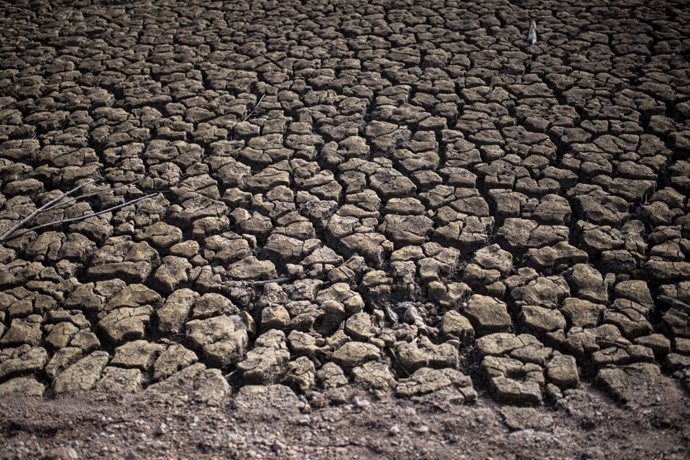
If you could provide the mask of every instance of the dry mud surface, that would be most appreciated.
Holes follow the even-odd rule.
[[[3,2],[0,7],[0,440],[2,458],[222,456],[371,457],[687,457],[690,438],[690,8],[684,1],[234,1],[146,1]]]

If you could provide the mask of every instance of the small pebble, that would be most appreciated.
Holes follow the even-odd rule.
[[[285,444],[278,440],[275,440],[272,445],[271,448],[274,452],[279,454],[283,452],[285,450],[286,446]]]
[[[55,448],[48,451],[43,455],[42,460],[76,460],[80,458],[76,450],[70,447],[58,447],[60,448]]]
[[[353,405],[360,408],[366,408],[370,406],[371,405],[370,401],[355,396],[352,400]]]
[[[154,435],[159,436],[160,436],[164,435],[167,431],[167,425],[165,422],[161,422],[154,432]]]
[[[413,431],[419,434],[425,434],[429,432],[429,427],[426,425],[422,425],[414,427],[413,426]]]

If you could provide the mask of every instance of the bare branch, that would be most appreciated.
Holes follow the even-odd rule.
[[[254,113],[256,111],[263,100],[265,96],[265,93],[264,93],[249,113],[244,117],[243,122],[248,120]]]
[[[293,275],[289,276],[279,277],[275,278],[262,280],[224,280],[224,287],[247,287],[247,288],[264,286],[268,284],[274,283],[281,284],[287,283],[298,279],[298,275]]]
[[[75,187],[67,192],[54,199],[37,209],[28,216],[21,220],[7,231],[0,236],[0,242],[7,240],[15,231],[35,217],[39,214],[46,211],[47,209],[51,209],[54,205],[64,198],[76,192],[86,186],[96,181],[89,179],[84,183],[80,185]]]
[[[115,187],[102,190],[81,195],[77,197],[74,197],[68,200],[57,203],[49,208],[48,208],[43,211],[48,211],[71,204],[77,201],[82,199],[105,194],[120,189],[133,185],[141,181],[148,176],[145,176],[132,182],[121,184]]]
[[[289,282],[295,280],[297,276],[289,276],[287,277],[282,277],[264,280],[251,280],[246,282],[249,284],[255,286],[262,286],[273,283],[281,284]]]
[[[42,229],[50,226],[76,222],[101,215],[136,203],[142,200],[156,196],[159,193],[154,193],[139,197],[121,204],[96,212],[72,218],[62,219],[43,224],[26,229],[23,230],[11,236],[11,238],[15,238],[30,232]],[[0,243],[10,238],[4,236],[0,239]]]

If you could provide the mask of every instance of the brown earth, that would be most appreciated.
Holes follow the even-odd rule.
[[[0,454],[4,457],[181,457],[204,456],[383,457],[689,457],[690,383],[690,9],[686,1],[400,1],[388,0],[174,1],[31,1],[0,3]]]
[[[81,458],[424,458],[432,459],[471,458],[593,458],[686,458],[690,441],[690,411],[687,395],[672,381],[664,377],[653,389],[628,388],[629,394],[637,400],[616,405],[606,396],[586,385],[582,389],[572,390],[552,408],[532,408],[496,405],[484,396],[474,405],[459,404],[457,393],[443,391],[410,400],[389,399],[372,402],[361,393],[354,394],[351,402],[338,406],[313,409],[293,395],[287,397],[284,388],[264,387],[264,393],[239,395],[230,406],[215,407],[134,400],[119,404],[70,398],[48,401],[25,399],[0,401],[2,414],[0,441],[4,446],[2,458],[37,458],[67,452],[71,449]]]

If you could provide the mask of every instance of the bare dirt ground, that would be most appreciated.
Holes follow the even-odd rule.
[[[470,458],[656,458],[687,459],[690,434],[688,399],[672,380],[663,379],[655,389],[632,389],[639,402],[616,406],[607,396],[586,386],[578,390],[572,390],[553,408],[535,408],[495,405],[486,396],[473,405],[458,404],[458,394],[443,391],[411,400],[389,399],[371,402],[360,393],[351,403],[308,411],[297,397],[270,388],[265,394],[239,395],[232,404],[220,408],[186,404],[158,404],[133,400],[118,404],[67,398],[53,401],[23,400],[2,400],[0,404],[3,414],[0,439],[4,445],[3,458],[35,458],[60,452],[67,453],[70,448],[82,458],[425,458],[433,459]]]
[[[303,1],[36,1],[0,3],[0,454],[1,458],[341,457],[687,458],[690,442],[690,8],[685,1]]]

